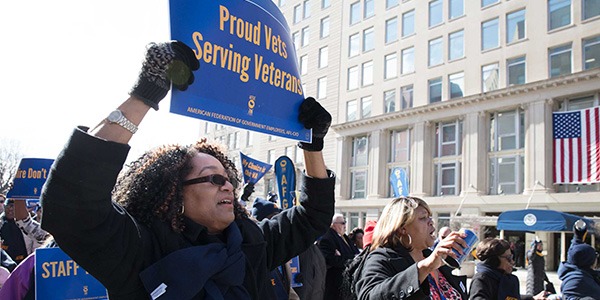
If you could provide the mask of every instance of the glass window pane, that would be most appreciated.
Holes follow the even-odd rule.
[[[294,7],[294,25],[302,20],[302,9],[301,5],[298,5]]]
[[[402,50],[402,63],[401,61],[402,74],[406,74],[415,72],[414,59],[414,47],[413,47]]]
[[[347,102],[346,109],[347,107],[346,121],[353,121],[357,119],[357,101],[355,100],[351,100]]]
[[[366,96],[368,97],[363,97],[361,100],[361,118],[367,118],[371,116],[372,97],[370,96]]]
[[[485,50],[495,48],[499,46],[499,41],[498,34],[499,36],[498,18],[496,18],[482,23],[482,30],[481,28],[482,35],[482,51]]]
[[[462,71],[461,73],[453,74],[449,76],[450,94],[450,99],[462,97],[464,96],[464,74]]]
[[[350,26],[359,22],[361,18],[361,7],[360,2],[356,2],[350,5]]]
[[[396,53],[391,53],[393,54],[386,55],[384,60],[385,60],[384,80],[385,79],[393,78],[397,76],[397,60]]]
[[[452,19],[459,17],[463,15],[464,15],[464,0],[450,0],[449,3],[449,18]]]
[[[481,7],[484,7],[498,2],[498,0],[481,0]]]
[[[507,44],[525,38],[525,9],[523,9],[506,15],[506,21],[507,25],[506,40]]]
[[[353,138],[353,162],[352,166],[366,166],[368,162],[368,141],[366,136],[362,136],[364,137],[359,137]]]
[[[402,36],[405,37],[409,35],[412,35],[415,31],[415,24],[414,26],[415,18],[415,14],[414,10],[412,10],[407,12],[402,15]]]
[[[366,196],[366,175],[367,175],[365,171],[360,171],[356,172],[352,172],[352,198],[365,198]]]
[[[386,30],[385,41],[386,43],[390,43],[396,41],[398,36],[397,35],[398,31],[397,33],[398,26],[396,17],[393,18],[386,21]]]
[[[449,34],[449,60],[453,60],[464,57],[464,30],[462,30]]]
[[[572,73],[571,72],[571,45],[565,45],[567,46],[562,46],[554,48],[549,49],[550,73],[550,77],[553,77]]]
[[[302,29],[302,47],[307,46],[309,43],[310,34],[309,27],[306,27]]]
[[[395,109],[395,103],[396,91],[395,89],[393,90],[385,91],[384,94],[384,112],[387,113],[393,112],[397,109]]]
[[[391,158],[391,162],[407,162],[409,159],[409,130],[402,130],[400,131],[393,131],[392,134],[392,144],[391,142],[392,147],[391,152],[392,156]]]
[[[394,7],[398,5],[398,0],[386,0],[386,9],[390,9],[388,8]]]
[[[323,68],[328,66],[328,47],[324,47],[320,49],[319,50],[319,68]]]
[[[374,9],[375,11],[374,4],[374,0],[364,0],[364,18],[366,19],[374,15]]]
[[[363,52],[366,52],[374,49],[374,29],[372,28],[368,28],[370,29],[366,29],[363,33]]]
[[[600,15],[600,1],[596,0],[583,0],[583,10],[582,8],[583,14],[583,18],[584,20]]]
[[[548,0],[549,20],[549,30],[551,30],[571,24],[571,0]]]
[[[302,75],[303,75],[307,74],[308,68],[308,56],[306,55],[300,57],[300,71]]]
[[[326,8],[330,6],[330,0],[322,0],[321,4],[321,8]]]
[[[525,83],[525,56],[507,60],[508,85],[517,85]]]
[[[329,22],[329,17],[328,17],[321,19],[320,32],[320,38],[323,38],[329,36],[329,27],[330,29]]]
[[[482,67],[482,92],[486,92],[491,91],[498,89],[498,72],[499,72],[498,68],[498,64],[496,63],[497,64],[493,64],[487,65]]]
[[[442,8],[443,2],[440,0],[436,0],[429,2],[429,27],[432,27],[441,23],[442,23],[443,19]]]
[[[600,36],[592,38],[583,41],[583,48],[584,69],[586,70],[594,68],[600,67]],[[600,3],[600,1],[597,2]]]
[[[358,32],[357,34],[354,34],[349,37],[349,57],[352,57],[358,55],[360,52],[360,40]]]
[[[358,88],[359,78],[359,73],[358,66],[355,66],[348,69],[348,90],[353,90]]]
[[[435,78],[437,79],[432,79],[428,81],[429,85],[429,103],[432,103],[441,102],[442,86],[442,79],[440,78]]]
[[[405,109],[414,107],[413,106],[413,85],[409,85],[401,88],[401,109]]]
[[[442,37],[429,41],[429,66],[433,66],[438,65],[443,63],[443,42]]]
[[[317,95],[318,99],[321,99],[326,98],[327,94],[327,77],[321,77],[323,78],[319,78],[317,84]]]
[[[309,0],[305,0],[303,4],[303,18],[306,19],[310,17],[311,13],[310,4]]]
[[[362,86],[370,85],[373,84],[373,63],[374,62],[371,61],[364,63],[362,65]]]

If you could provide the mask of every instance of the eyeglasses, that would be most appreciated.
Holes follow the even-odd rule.
[[[222,187],[227,183],[225,182],[230,182],[236,190],[238,185],[238,180],[232,180],[222,175],[218,174],[211,174],[211,175],[195,178],[188,180],[184,181],[182,184],[185,186],[193,184],[208,182],[216,186]]]
[[[346,225],[346,222],[344,221],[342,222],[335,222],[333,223],[339,224]]]
[[[509,261],[513,261],[513,255],[505,255],[507,256],[501,255],[502,256],[498,256],[506,259]]]

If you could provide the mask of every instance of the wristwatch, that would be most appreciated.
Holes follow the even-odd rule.
[[[125,117],[121,111],[117,109],[111,112],[106,119],[110,123],[114,123],[119,125],[127,130],[133,134],[135,134],[138,129],[138,127]]]

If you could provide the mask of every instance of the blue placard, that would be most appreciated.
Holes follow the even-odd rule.
[[[248,156],[241,152],[240,153],[241,163],[242,167],[243,177],[245,183],[257,183],[270,169],[273,165],[268,164],[252,158]]]
[[[295,168],[293,163],[289,157],[285,156],[281,156],[276,160],[275,165],[275,174],[277,182],[280,202],[282,209],[286,209],[292,207],[294,204],[296,184],[295,173]]]
[[[75,299],[81,300],[94,299],[108,299],[107,291],[101,283],[88,273],[59,248],[37,248],[35,254],[35,275],[36,299],[52,300]]]
[[[284,17],[272,0],[213,0],[209,1],[187,0],[170,0],[171,32],[172,39],[182,41],[193,49],[200,64],[200,69],[194,72],[195,82],[184,93],[173,88],[170,112],[223,124],[297,140],[310,141],[311,137],[310,130],[305,129],[298,119],[298,111],[301,103],[304,99],[295,50],[289,29]]]
[[[9,191],[6,198],[21,199],[39,199],[42,187],[46,180],[49,174],[50,168],[54,160],[52,159],[28,158],[23,158],[20,162],[18,169],[13,181],[13,186]]]
[[[409,192],[409,187],[407,181],[407,175],[405,169],[400,167],[395,167],[392,171],[390,175],[390,183],[394,193],[393,197],[408,196]]]

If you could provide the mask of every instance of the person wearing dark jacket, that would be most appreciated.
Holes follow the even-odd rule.
[[[111,299],[273,299],[274,292],[268,281],[270,271],[306,249],[326,230],[334,210],[334,193],[335,175],[326,169],[322,155],[323,139],[331,121],[331,115],[313,98],[306,98],[299,107],[299,120],[307,128],[312,128],[312,143],[299,143],[304,152],[305,168],[299,205],[257,225],[236,200],[239,174],[234,163],[219,146],[202,139],[191,145],[165,145],[146,152],[119,175],[130,149],[127,144],[150,108],[158,109],[159,101],[164,98],[172,85],[183,91],[193,82],[193,70],[198,69],[199,63],[193,51],[180,41],[149,45],[138,81],[127,99],[108,117],[91,130],[84,127],[76,128],[52,168],[41,197],[44,213],[42,228],[50,232],[65,252],[106,287]]]
[[[433,251],[429,250],[436,238],[436,232],[431,215],[431,210],[425,201],[416,197],[401,197],[395,199],[384,208],[374,230],[370,251],[361,270],[354,273],[355,289],[358,299],[467,299],[466,276],[456,276],[452,274],[452,269],[444,264],[442,260],[447,256],[458,257],[451,249],[461,249],[467,246],[463,239],[464,233],[452,232],[435,247]]]
[[[486,238],[477,245],[476,252],[476,256],[481,261],[477,266],[477,271],[473,277],[471,283],[469,290],[469,299],[474,300],[504,300],[527,299],[545,299],[546,292],[542,292],[534,297],[527,295],[520,295],[520,286],[518,277],[512,274],[514,265],[514,256],[512,255],[509,242],[503,239],[493,238]]]
[[[531,242],[531,249],[527,253],[527,260],[528,264],[527,269],[527,277],[526,286],[527,294],[531,294],[534,295],[539,293],[545,289],[544,282],[547,277],[545,270],[545,258],[543,254],[543,242],[537,238]]]
[[[580,299],[584,297],[592,297],[596,299],[600,299],[600,272],[594,270],[597,258],[597,254],[594,248],[589,245],[584,243],[571,245],[567,255],[567,261],[560,264],[557,273],[562,282],[560,287],[562,295],[561,299],[568,300]]]
[[[319,241],[319,247],[325,259],[327,268],[325,284],[325,299],[332,299],[330,300],[342,299],[341,289],[342,283],[342,274],[347,264],[351,262],[354,257],[360,252],[345,233],[346,227],[346,223],[343,214],[335,214],[332,219],[330,229],[323,235]]]

